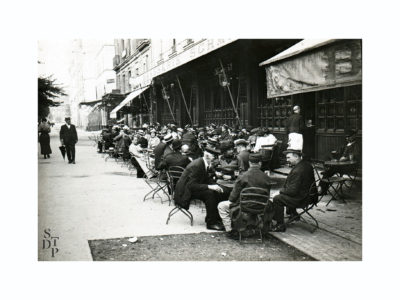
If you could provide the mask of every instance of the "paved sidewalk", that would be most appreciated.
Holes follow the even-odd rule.
[[[332,200],[328,206],[326,205],[331,196],[324,196],[320,203],[310,213],[317,219],[320,228],[311,234],[312,226],[303,222],[296,222],[290,225],[284,233],[270,233],[274,236],[318,260],[332,261],[343,261],[350,260],[355,261],[362,260],[362,197],[361,193],[360,182],[352,189],[350,194],[351,198],[346,199],[346,204],[339,200]],[[273,173],[272,177],[284,178],[282,174]],[[279,170],[283,173],[289,173],[289,168],[283,168]],[[305,219],[312,223],[311,217],[306,216]]]
[[[39,171],[39,178],[38,213],[39,217],[38,238],[38,260],[92,260],[87,240],[126,237],[187,233],[210,232],[205,226],[205,212],[197,205],[191,205],[190,209],[194,218],[194,223],[191,227],[189,220],[183,214],[178,213],[171,218],[169,225],[165,224],[168,213],[173,207],[165,203],[161,204],[159,199],[153,199],[143,202],[143,196],[149,191],[149,187],[140,179],[129,175],[127,168],[123,168],[112,159],[106,162],[102,156],[96,152],[96,148],[91,146],[93,142],[89,140],[90,133],[78,131],[79,141],[76,147],[76,165],[71,165],[62,159],[59,149],[58,131],[53,130],[51,137],[51,145],[53,153],[50,160],[38,155]],[[53,258],[49,249],[42,250],[42,243],[44,236],[44,232],[47,228],[51,229],[51,233],[59,237],[58,245],[59,251]]]

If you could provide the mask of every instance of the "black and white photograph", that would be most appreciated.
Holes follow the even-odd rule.
[[[399,68],[397,31],[399,20],[395,2],[384,0],[378,3],[339,0],[327,2],[313,0],[299,1],[157,1],[21,1],[4,3],[2,11],[2,126],[4,135],[0,149],[2,160],[2,245],[1,250],[3,282],[0,299],[184,299],[188,300],[273,299],[393,299],[396,294],[396,271],[399,265],[397,178],[398,169],[397,140],[399,105],[396,94]]]
[[[38,260],[89,261],[362,261],[362,39],[128,39],[106,40],[78,39],[61,41],[38,40],[38,53],[38,135]]]

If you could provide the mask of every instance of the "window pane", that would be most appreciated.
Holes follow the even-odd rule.
[[[356,129],[356,126],[357,122],[355,118],[348,118],[348,128],[351,129]]]
[[[336,129],[344,129],[344,118],[336,118]]]
[[[332,118],[328,118],[327,121],[327,129],[332,129],[336,128],[334,126],[334,119]]]
[[[336,107],[336,115],[342,116],[343,114],[344,116],[344,107],[343,103],[338,104],[337,102]]]
[[[320,118],[318,119],[318,123],[317,125],[319,129],[325,129],[326,125],[325,127],[326,123],[325,125],[325,120],[324,118]]]

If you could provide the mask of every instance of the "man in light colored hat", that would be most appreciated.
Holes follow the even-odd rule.
[[[261,164],[261,155],[253,153],[249,155],[249,169],[241,176],[236,181],[232,191],[229,196],[229,200],[220,202],[218,205],[218,211],[229,238],[237,238],[237,229],[247,229],[245,228],[236,228],[241,224],[247,223],[249,225],[255,221],[251,217],[244,220],[244,216],[240,214],[239,207],[239,200],[241,191],[245,188],[253,187],[257,188],[261,188],[265,190],[265,195],[269,197],[271,182],[270,177],[260,170]],[[273,210],[272,203],[270,203],[270,209],[271,215],[267,216],[271,219]],[[232,215],[234,220],[232,225]],[[241,222],[236,222],[241,218]]]
[[[298,150],[289,149],[283,152],[286,156],[287,162],[293,167],[291,171],[288,175],[284,184],[284,186],[279,192],[279,194],[275,195],[273,199],[274,209],[274,218],[277,222],[276,226],[273,229],[273,231],[285,231],[286,229],[284,222],[284,208],[286,205],[286,212],[292,217],[296,217],[297,214],[296,207],[304,206],[309,201],[315,201],[315,199],[308,199],[308,196],[311,186],[315,181],[314,172],[313,168],[309,162],[302,159],[302,152]]]
[[[300,113],[301,112],[300,107],[296,105],[296,106],[293,107],[293,113],[290,117],[286,119],[286,131],[288,135],[288,148],[290,149],[294,149],[302,151],[303,149],[303,133],[305,125],[304,126],[304,121]]]

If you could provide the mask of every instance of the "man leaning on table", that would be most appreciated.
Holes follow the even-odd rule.
[[[232,213],[239,205],[239,200],[241,191],[245,188],[254,187],[266,189],[269,197],[270,186],[271,182],[270,177],[260,170],[261,164],[261,158],[260,154],[255,154],[253,153],[249,155],[249,169],[243,175],[239,176],[234,185],[232,192],[230,193],[229,200],[220,202],[218,205],[218,210],[227,233],[228,237],[233,238],[237,238],[238,233],[236,229],[232,229],[232,221],[231,217]]]

